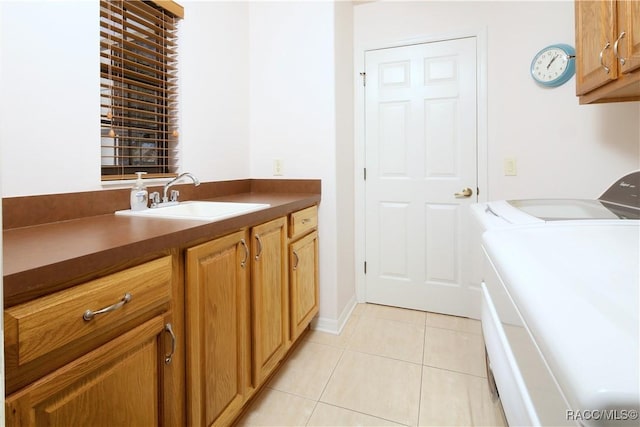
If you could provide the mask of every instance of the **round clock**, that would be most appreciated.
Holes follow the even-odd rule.
[[[564,44],[555,44],[544,48],[534,56],[530,69],[532,78],[539,84],[546,87],[554,87],[562,85],[570,79],[575,73],[575,49],[571,46]]]

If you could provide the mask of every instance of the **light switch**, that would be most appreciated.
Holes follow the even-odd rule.
[[[507,176],[516,176],[517,174],[517,168],[516,159],[511,157],[509,157],[504,159],[504,175]]]

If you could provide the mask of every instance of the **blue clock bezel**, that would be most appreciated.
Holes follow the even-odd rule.
[[[536,83],[545,87],[556,87],[568,82],[575,73],[575,48],[567,44],[554,44],[545,47],[535,54],[530,66],[530,74]],[[555,48],[560,49],[569,56],[568,66],[563,73],[556,78],[547,82],[544,82],[537,79],[534,72],[536,60],[543,52]]]

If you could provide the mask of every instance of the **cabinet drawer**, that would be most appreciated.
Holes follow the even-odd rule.
[[[90,335],[99,336],[132,319],[139,318],[141,323],[154,314],[166,310],[171,297],[172,257],[168,256],[116,273],[19,305],[6,309],[4,313],[5,331],[5,351],[8,365],[21,366],[46,354],[82,339],[89,339]],[[84,315],[89,310],[97,313],[89,320],[85,320]],[[101,314],[95,312],[108,307],[114,309]],[[125,293],[130,295],[130,300],[123,304]]]
[[[317,208],[315,204],[314,206],[295,212],[290,215],[289,230],[289,236],[292,238],[300,237],[309,231],[316,228],[318,223]]]

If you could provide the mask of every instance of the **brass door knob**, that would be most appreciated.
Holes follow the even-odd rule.
[[[472,189],[467,187],[468,188],[465,188],[460,192],[453,193],[456,198],[470,197],[473,193],[473,191]]]

